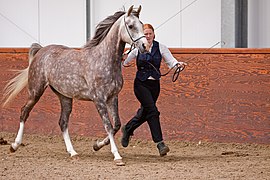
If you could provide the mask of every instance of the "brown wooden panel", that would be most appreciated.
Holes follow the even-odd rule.
[[[165,139],[173,139],[191,141],[239,142],[258,143],[270,144],[270,53],[269,49],[222,49],[216,48],[202,54],[207,49],[171,49],[177,59],[181,61],[186,61],[188,65],[175,84],[171,81],[172,73],[161,79],[161,94],[157,104],[161,113],[161,121]],[[26,132],[31,133],[54,134],[60,134],[60,130],[58,126],[59,110],[60,112],[58,100],[49,88],[34,109],[26,125]],[[70,124],[70,132],[73,134],[91,136],[105,136],[105,131],[93,103],[79,101],[75,101]],[[139,105],[133,93],[133,81],[136,71],[135,67],[123,68],[125,83],[119,97],[119,106],[120,116],[123,123],[127,122],[134,114]],[[10,69],[21,69],[26,67],[28,63],[27,56],[28,51],[24,49],[7,50],[0,49],[0,87],[2,90],[8,79],[12,77],[12,72],[8,71]],[[0,116],[0,131],[16,132],[19,124],[19,119],[20,109],[26,99],[26,91],[23,91],[16,99],[9,108],[1,109]],[[146,138],[151,139],[147,124],[145,124],[135,132],[136,138]],[[168,70],[164,65],[162,69],[163,74]],[[121,133],[117,133],[117,137],[120,137]]]

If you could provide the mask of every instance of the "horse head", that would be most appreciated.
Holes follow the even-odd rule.
[[[149,43],[148,43],[144,34],[143,28],[143,24],[139,19],[140,12],[141,10],[141,6],[136,10],[135,11],[132,5],[124,16],[123,20],[123,24],[121,32],[121,37],[123,41],[131,45],[131,46],[135,46],[141,53],[148,52],[150,47],[149,48]]]

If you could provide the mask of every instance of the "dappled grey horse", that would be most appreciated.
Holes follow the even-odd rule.
[[[29,53],[29,65],[26,69],[19,71],[18,75],[12,79],[10,81],[5,88],[4,97],[4,106],[14,98],[22,89],[28,85],[28,100],[21,110],[20,121],[20,126],[15,141],[11,146],[11,151],[15,152],[22,142],[24,126],[30,112],[38,101],[48,86],[50,86],[54,93],[58,96],[61,106],[61,114],[59,123],[67,150],[71,156],[78,155],[74,149],[71,142],[68,131],[68,127],[69,117],[72,110],[72,106],[73,98],[89,101],[93,101],[100,115],[106,131],[108,135],[104,140],[96,142],[93,147],[96,151],[106,145],[111,144],[111,151],[114,155],[114,159],[117,165],[124,165],[115,143],[114,136],[120,128],[121,124],[119,117],[118,106],[118,96],[123,84],[123,79],[121,71],[121,59],[126,43],[136,47],[143,53],[149,50],[149,46],[143,32],[143,26],[139,19],[139,15],[141,10],[141,6],[136,10],[131,6],[127,12],[119,11],[105,19],[97,25],[94,37],[86,43],[84,47],[78,50],[59,45],[51,45],[43,47],[36,43],[32,44]],[[114,124],[114,127],[111,122],[110,116]]]

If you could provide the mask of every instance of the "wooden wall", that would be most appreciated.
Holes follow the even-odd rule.
[[[196,141],[234,142],[247,143],[257,143],[270,144],[270,49],[181,49],[171,49],[173,54],[178,60],[187,62],[188,66],[180,75],[179,79],[174,84],[171,80],[173,72],[161,78],[161,93],[158,102],[158,107],[161,114],[161,121],[164,137],[167,140]],[[58,126],[59,112],[59,102],[49,88],[34,109],[26,126],[26,133],[56,134],[60,134],[60,130]],[[74,109],[71,117],[70,128],[71,134],[101,137],[105,136],[105,132],[100,119],[93,104],[88,102],[74,101]],[[134,66],[127,68],[123,68],[123,73],[125,82],[122,90],[119,96],[119,112],[123,123],[127,122],[135,113],[139,105],[133,93],[133,81],[136,70]],[[8,79],[12,77],[12,73],[7,69],[22,69],[26,67],[28,63],[27,57],[28,49],[9,49],[1,48],[0,53],[0,88],[3,88]],[[18,97],[8,108],[1,109],[0,114],[1,121],[0,128],[1,131],[17,132],[19,122],[20,108],[24,104],[26,97],[26,91],[23,91]],[[135,138],[148,139],[152,139],[146,123],[135,132]],[[164,64],[161,70],[163,74],[168,70]],[[118,132],[117,137],[122,135]]]

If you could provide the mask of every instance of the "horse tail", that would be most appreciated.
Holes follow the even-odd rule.
[[[22,89],[24,89],[28,83],[28,73],[30,65],[32,62],[36,53],[43,47],[37,43],[33,43],[30,48],[29,53],[29,64],[27,68],[22,70],[16,70],[17,72],[16,71],[17,76],[16,76],[9,81],[4,88],[3,98],[4,102],[2,106],[5,107],[9,102],[15,98]]]

